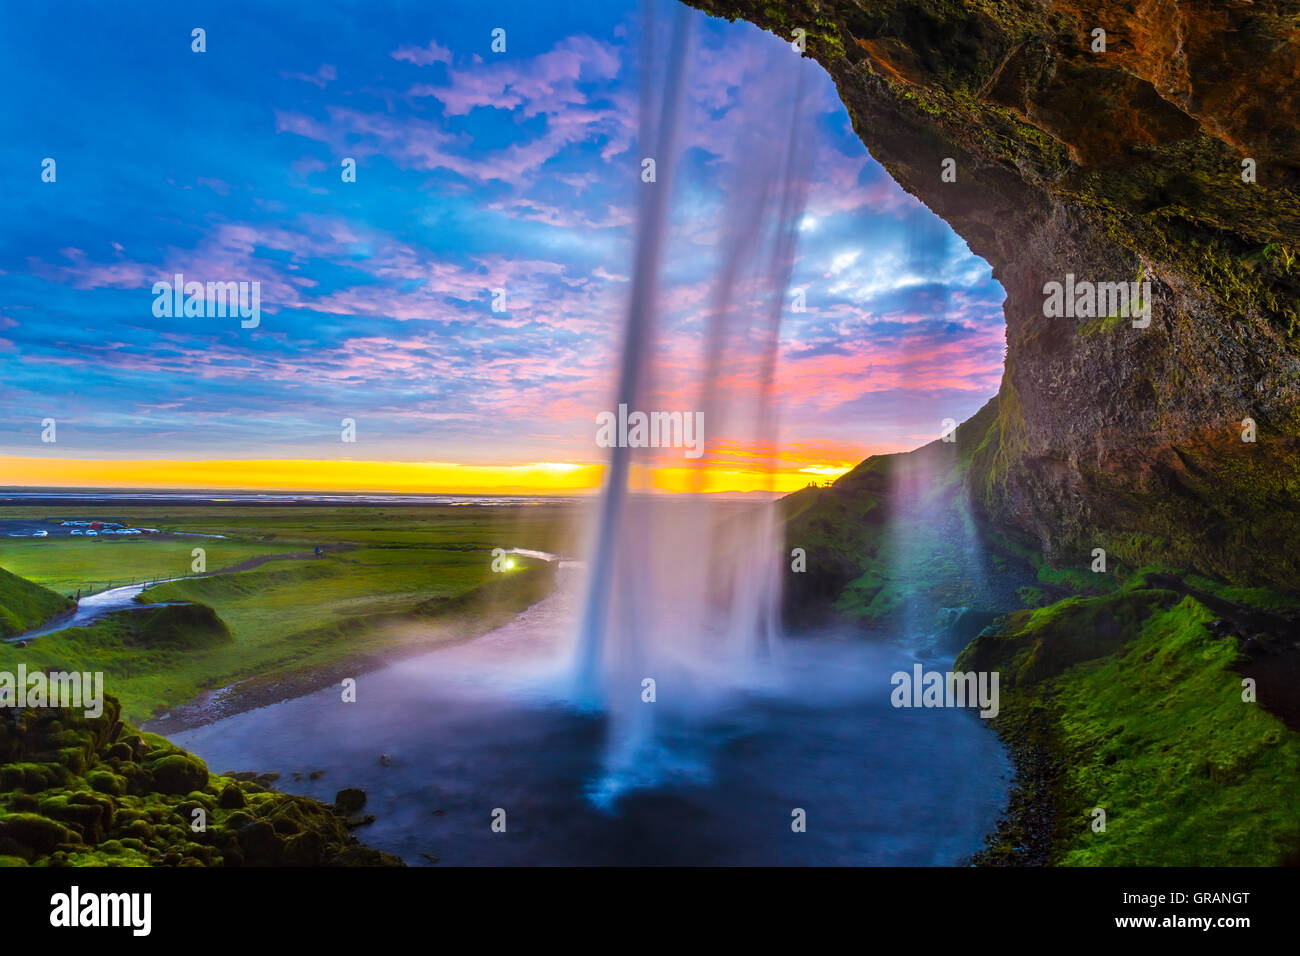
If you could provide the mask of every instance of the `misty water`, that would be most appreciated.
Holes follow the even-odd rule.
[[[890,705],[891,673],[912,668],[915,655],[896,645],[821,637],[783,640],[766,667],[755,668],[745,685],[715,689],[707,702],[691,707],[664,706],[656,723],[654,775],[608,802],[599,793],[607,774],[609,716],[573,704],[570,670],[584,571],[566,566],[557,592],[510,624],[471,642],[424,654],[359,678],[357,702],[344,704],[338,687],[241,714],[172,737],[177,744],[202,756],[214,770],[280,772],[279,789],[330,801],[341,787],[362,787],[375,822],[356,831],[363,842],[419,865],[535,864],[733,864],[952,865],[978,849],[1006,801],[1010,768],[994,733],[969,709],[896,709]],[[792,810],[807,811],[807,831],[792,832]],[[492,832],[493,810],[506,810],[506,833]],[[675,693],[671,682],[658,688],[659,705]],[[946,668],[944,659],[929,659],[926,668]]]

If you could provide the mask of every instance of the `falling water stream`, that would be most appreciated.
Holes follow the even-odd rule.
[[[691,766],[659,730],[667,720],[710,706],[715,690],[767,680],[777,629],[781,542],[773,505],[728,521],[704,493],[682,502],[635,496],[632,481],[666,459],[641,449],[614,447],[592,548],[593,562],[579,637],[576,671],[578,700],[600,709],[609,720],[605,772],[590,788],[592,801],[607,809],[626,789],[647,786]],[[772,394],[782,311],[794,261],[797,226],[803,214],[813,140],[803,116],[803,72],[795,71],[794,94],[783,107],[745,102],[745,115],[764,119],[748,124],[727,196],[717,234],[719,256],[688,415],[698,415],[707,433],[755,449],[766,449],[770,466],[778,430]],[[668,339],[658,326],[659,267],[670,223],[681,93],[689,61],[691,13],[678,10],[663,78],[654,84],[653,60],[642,63],[641,152],[658,160],[659,178],[642,191],[635,263],[616,393],[618,405],[650,414],[661,392],[656,355],[674,360],[691,346]],[[709,454],[673,465],[690,468],[693,490],[705,491]],[[769,50],[769,69],[782,69],[777,59],[786,49]]]

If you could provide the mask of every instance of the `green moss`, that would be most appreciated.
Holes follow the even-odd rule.
[[[1042,605],[1045,599],[1044,593],[1040,588],[1023,586],[1017,589],[1017,593],[1025,607],[1032,608]]]
[[[1126,564],[1110,561],[1106,572],[1092,572],[1090,563],[1085,567],[1054,567],[1047,562],[1039,551],[1020,543],[1014,539],[996,532],[989,532],[990,537],[1000,547],[1024,561],[1033,568],[1038,582],[1058,595],[1063,591],[1086,595],[1095,595],[1109,593],[1120,587],[1128,572]]]
[[[208,777],[207,768],[199,758],[186,754],[173,753],[145,765],[152,772],[156,787],[160,792],[174,794],[186,794],[206,784]]]
[[[264,790],[258,783],[211,777],[200,759],[155,734],[140,734],[119,721],[120,703],[110,697],[100,718],[87,718],[75,711],[18,710],[17,721],[0,720],[0,844],[0,865],[77,866],[205,866],[327,863],[358,848],[342,816],[317,801]],[[141,754],[147,786],[124,786],[128,766],[119,755],[108,755],[122,747]],[[77,749],[89,767],[82,776],[51,760],[68,749]],[[249,840],[240,836],[253,819],[232,804],[254,807],[259,819],[270,821]],[[373,865],[394,865],[395,858],[371,852],[360,857]],[[196,809],[205,810],[206,829],[193,830]],[[78,748],[62,747],[70,736],[82,738]],[[217,798],[232,789],[240,794],[240,801]],[[357,790],[350,799],[364,803],[364,795]]]
[[[1232,668],[1239,654],[1234,638],[1214,638],[1205,626],[1215,615],[1189,597],[1168,611],[1152,615],[1125,653],[1080,667],[1054,682],[1064,747],[1072,758],[1064,789],[1073,795],[1074,834],[1065,826],[1061,862],[1066,865],[1271,865],[1293,858],[1300,848],[1300,808],[1294,799],[1294,781],[1300,777],[1300,738],[1258,704],[1242,702],[1241,676]],[[1086,814],[1096,805],[1107,809],[1106,832],[1093,833]]]
[[[1300,596],[1284,593],[1265,587],[1246,587],[1230,585],[1198,574],[1188,574],[1184,576],[1184,583],[1236,604],[1273,612],[1282,612],[1300,608]]]
[[[1038,783],[1037,801],[1050,810],[1050,862],[1066,865],[1273,865],[1296,859],[1300,849],[1300,806],[1294,799],[1294,782],[1300,774],[1300,736],[1257,703],[1243,702],[1237,639],[1215,636],[1207,626],[1217,615],[1192,597],[1144,587],[1145,570],[1117,592],[1102,597],[1069,599],[1039,610],[1010,615],[996,631],[980,635],[957,660],[959,669],[997,669],[1003,676],[1002,714],[994,722],[1001,734],[1018,744],[1022,764],[1033,757],[1023,749],[1025,739],[1049,752],[1039,763],[1051,768]],[[1011,845],[1029,841],[1022,822],[1008,822],[980,862],[1016,861]],[[1105,809],[1106,831],[1093,831],[1093,809]]]

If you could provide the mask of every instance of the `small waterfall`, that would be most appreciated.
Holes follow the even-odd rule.
[[[774,44],[762,69],[791,76],[789,103],[744,103],[747,122],[718,215],[718,265],[697,343],[684,346],[659,326],[660,271],[670,230],[672,187],[680,157],[675,153],[689,60],[691,11],[678,10],[662,74],[655,82],[652,23],[646,23],[641,92],[640,155],[656,158],[657,183],[642,185],[634,265],[614,407],[703,413],[705,446],[702,458],[685,458],[680,449],[613,447],[589,559],[590,572],[575,661],[577,701],[607,717],[607,749],[602,777],[591,786],[591,797],[605,807],[629,789],[703,771],[673,732],[683,719],[709,711],[726,693],[753,680],[778,646],[781,580],[786,559],[775,505],[765,497],[750,505],[709,496],[709,472],[735,459],[769,474],[778,456],[779,428],[774,391],[782,312],[786,309],[813,148],[802,112],[804,72],[787,44]],[[701,350],[685,390],[678,377],[672,395],[655,357],[678,354],[685,346]],[[654,467],[685,469],[690,496],[650,495]]]
[[[901,604],[896,612],[898,635],[911,647],[928,650],[952,615],[967,607],[981,609],[989,607],[989,581],[984,569],[985,553],[964,488],[955,479],[960,447],[952,434],[949,441],[933,442],[911,452],[895,456],[890,467],[890,502],[888,516],[886,575]],[[909,282],[930,284],[917,295],[926,313],[942,324],[958,320],[947,282],[941,281],[954,257],[950,251],[951,234],[940,220],[918,204],[909,210],[905,223],[906,244],[901,268]],[[930,386],[933,344],[920,335],[905,335],[898,348],[904,368],[916,374],[911,386],[920,391]],[[917,422],[913,426],[921,432],[954,423],[961,416],[953,416],[953,423]]]

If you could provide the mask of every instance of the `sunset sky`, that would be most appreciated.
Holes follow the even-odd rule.
[[[637,147],[638,7],[616,3],[498,3],[451,12],[416,4],[379,16],[366,6],[313,3],[89,6],[66,18],[41,7],[11,8],[0,42],[0,73],[11,96],[0,127],[0,486],[100,486],[435,491],[581,491],[597,486],[606,452],[595,445],[594,415],[612,406],[617,350],[628,290],[640,164]],[[909,449],[936,438],[943,418],[965,419],[997,390],[1004,349],[1003,294],[986,264],[867,155],[823,70],[793,53],[770,66],[780,38],[698,14],[660,304],[665,400],[673,401],[675,373],[696,363],[717,253],[717,230],[732,165],[745,161],[738,132],[788,96],[804,70],[818,141],[792,286],[806,288],[807,311],[785,316],[775,392],[781,427],[777,488],[785,490],[838,474],[873,452]],[[155,317],[151,286],[180,272],[189,280],[261,282],[261,325],[245,330],[237,318]],[[738,435],[709,435],[710,490],[761,488],[765,454]],[[666,462],[656,488],[686,488],[680,461]],[[357,182],[340,181],[342,157],[357,159]],[[206,29],[207,53],[191,52],[192,28]],[[507,312],[490,310],[494,287],[507,288]],[[506,29],[507,52],[491,53],[491,31]],[[342,418],[356,420],[356,443],[340,441]],[[44,157],[56,159],[57,182],[40,181]],[[41,442],[45,418],[57,422],[57,442]]]

